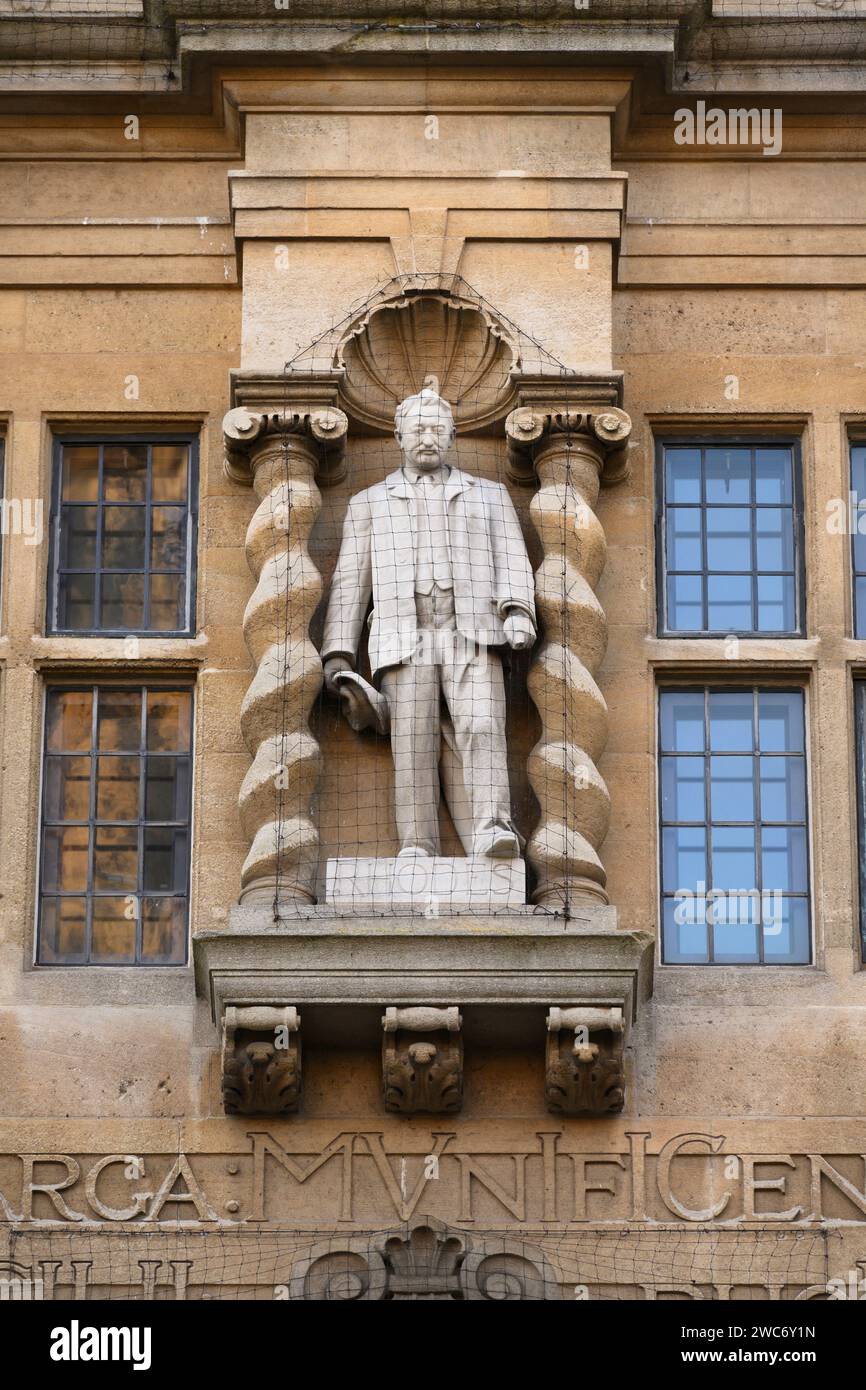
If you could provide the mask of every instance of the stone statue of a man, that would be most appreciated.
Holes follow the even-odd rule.
[[[511,817],[505,734],[505,693],[499,647],[506,644],[518,651],[532,646],[536,635],[533,574],[515,510],[505,487],[447,465],[456,432],[450,405],[429,387],[401,402],[395,414],[395,434],[402,453],[402,468],[350,500],[325,622],[322,652],[327,688],[337,692],[355,666],[365,616],[372,596],[368,649],[373,680],[387,703],[395,772],[395,813],[402,854],[439,854],[440,750],[444,734],[457,765],[463,815],[461,835],[469,853],[507,859],[520,853],[520,842]]]

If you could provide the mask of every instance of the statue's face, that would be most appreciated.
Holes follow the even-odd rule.
[[[403,417],[398,438],[404,462],[424,472],[434,471],[444,463],[453,441],[454,429],[451,416],[435,401],[425,401]]]

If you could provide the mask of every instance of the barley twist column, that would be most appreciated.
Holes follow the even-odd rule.
[[[607,902],[605,872],[598,852],[609,826],[610,794],[596,766],[607,739],[609,711],[594,678],[607,648],[607,619],[594,591],[605,564],[606,540],[595,510],[603,468],[619,462],[632,425],[624,411],[611,407],[589,412],[518,408],[506,420],[511,475],[526,480],[534,474],[539,484],[529,510],[542,547],[542,559],[536,571],[536,603],[542,627],[542,642],[533,660],[527,684],[542,721],[542,735],[529,757],[528,777],[542,809],[539,822],[527,845],[527,856],[537,878],[533,901],[561,911],[578,899]]]
[[[257,583],[243,616],[244,635],[257,669],[241,708],[241,731],[253,759],[239,793],[240,820],[252,844],[242,869],[241,899],[277,897],[312,901],[319,837],[311,812],[311,801],[320,773],[320,749],[309,727],[309,715],[322,683],[322,664],[309,636],[309,623],[321,594],[321,577],[308,552],[308,539],[322,502],[315,478],[343,452],[348,425],[347,417],[335,407],[292,409],[258,412],[239,407],[225,415],[226,470],[233,479],[252,483],[259,502],[246,534],[246,556]]]

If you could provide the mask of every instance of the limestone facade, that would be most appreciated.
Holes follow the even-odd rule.
[[[267,20],[217,3],[157,37],[132,5],[92,18],[99,44],[81,45],[62,20],[0,36],[0,334],[4,485],[0,622],[0,1269],[76,1295],[254,1298],[410,1298],[412,1259],[431,1271],[426,1296],[482,1298],[826,1298],[826,1279],[866,1270],[866,985],[861,944],[856,692],[866,658],[856,627],[851,535],[826,524],[839,499],[849,504],[851,450],[866,437],[866,202],[862,40],[847,10],[777,25],[771,49],[743,6],[715,0],[708,30],[690,30],[684,4],[614,5],[592,32],[570,5],[501,6],[477,29],[471,4],[418,29],[346,0]],[[509,666],[508,739],[512,799],[527,858],[527,901],[488,911],[372,911],[327,903],[328,862],[395,858],[388,741],[351,730],[321,686],[321,619],[348,499],[399,466],[388,410],[432,373],[447,396],[450,370],[460,468],[508,484],[535,567],[540,643]],[[180,964],[41,964],[37,943],[46,697],[56,687],[151,687],[194,691],[188,942]],[[680,686],[804,691],[811,953],[800,965],[669,964],[660,953],[658,693]],[[661,443],[790,441],[801,461],[804,629],[799,636],[660,636],[657,519]],[[196,449],[194,617],[188,635],[52,633],[57,457],[62,441],[187,439]],[[676,111],[698,104],[782,111],[783,145],[678,143]],[[442,859],[463,856],[459,818],[442,817]]]

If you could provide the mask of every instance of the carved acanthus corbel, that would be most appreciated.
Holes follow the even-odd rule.
[[[253,760],[239,794],[240,819],[252,845],[242,870],[242,897],[277,896],[312,901],[319,837],[309,809],[321,766],[319,747],[309,728],[309,715],[322,683],[321,661],[308,635],[309,623],[321,594],[321,576],[308,551],[308,537],[322,504],[316,478],[332,481],[338,474],[348,428],[347,416],[333,405],[303,409],[296,402],[285,410],[234,408],[224,418],[226,471],[233,480],[252,484],[260,502],[246,533],[246,557],[257,583],[242,620],[245,638],[257,669],[242,706],[240,727]]]
[[[299,1109],[301,1091],[301,1069],[300,1018],[296,1008],[263,1006],[238,1007],[228,1006],[224,1012],[222,1046],[222,1087],[225,1113],[230,1114],[292,1114]]]
[[[384,1103],[387,1110],[399,1113],[454,1113],[462,1107],[463,1069],[462,1019],[457,1007],[441,1008],[419,1006],[406,1008],[388,1007],[383,1018],[383,1049],[382,1054]]]
[[[605,564],[606,541],[595,510],[602,475],[611,467],[614,481],[623,476],[623,458],[632,423],[626,413],[611,405],[595,411],[546,409],[535,406],[517,408],[506,419],[510,474],[519,482],[539,482],[529,510],[543,550],[535,578],[536,600],[544,637],[533,659],[527,684],[542,722],[542,734],[528,761],[529,779],[541,806],[540,821],[527,846],[527,856],[537,876],[533,900],[550,908],[567,911],[570,903],[581,898],[607,902],[605,873],[598,852],[608,827],[610,804],[608,790],[596,766],[608,736],[607,706],[594,678],[604,656],[607,639],[606,617],[594,591]]]
[[[617,1007],[609,1008],[578,1006],[570,1008],[551,1008],[547,1018],[547,1031],[545,1094],[548,1109],[556,1114],[577,1115],[602,1115],[622,1111],[625,1083],[623,1067],[624,1027],[622,1010]]]

